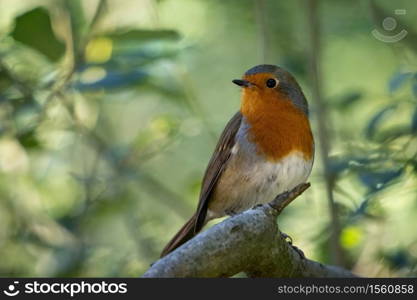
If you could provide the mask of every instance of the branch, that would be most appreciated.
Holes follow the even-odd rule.
[[[150,269],[142,277],[229,277],[244,271],[249,277],[355,277],[351,272],[335,266],[327,266],[302,257],[283,237],[278,228],[276,219],[283,209],[309,187],[309,183],[300,185],[291,191],[280,195],[268,204],[257,206],[238,215],[231,217],[201,233],[168,255],[154,263]]]

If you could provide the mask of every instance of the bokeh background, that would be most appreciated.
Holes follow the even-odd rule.
[[[194,211],[204,170],[221,130],[239,106],[240,90],[230,82],[249,68],[260,63],[278,64],[292,72],[301,84],[309,101],[317,148],[315,165],[311,178],[312,187],[292,204],[279,219],[280,227],[309,258],[346,267],[363,276],[417,276],[417,6],[415,1],[363,1],[187,0],[56,0],[0,0],[0,276],[140,276],[158,256],[164,245]],[[391,41],[378,39],[381,35]]]

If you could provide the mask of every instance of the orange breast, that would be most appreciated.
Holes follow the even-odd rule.
[[[261,95],[259,92],[245,89],[243,93],[241,112],[250,126],[248,139],[257,145],[258,151],[265,155],[269,161],[277,161],[294,151],[300,151],[304,156],[304,158],[309,160],[313,158],[314,143],[308,118],[305,114],[292,104],[288,98],[282,97],[277,99],[276,95]]]

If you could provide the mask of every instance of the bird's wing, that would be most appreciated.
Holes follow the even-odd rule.
[[[235,137],[242,120],[242,116],[240,112],[237,112],[228,123],[223,131],[213,154],[204,175],[197,212],[197,216],[194,231],[197,232],[204,226],[210,197],[224,169],[227,162],[231,155],[231,150],[235,143]]]

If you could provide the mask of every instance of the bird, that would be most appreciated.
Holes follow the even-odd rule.
[[[270,202],[279,194],[291,190],[300,184],[305,183],[311,172],[314,160],[314,154],[315,144],[309,120],[308,102],[301,88],[294,77],[287,71],[277,65],[262,64],[251,68],[244,73],[242,79],[236,79],[231,81],[242,89],[240,110],[236,112],[227,124],[221,135],[206,169],[202,182],[198,205],[195,212],[192,216],[162,250],[161,257],[165,256],[198,234],[209,221],[221,217],[235,215],[258,205]]]

